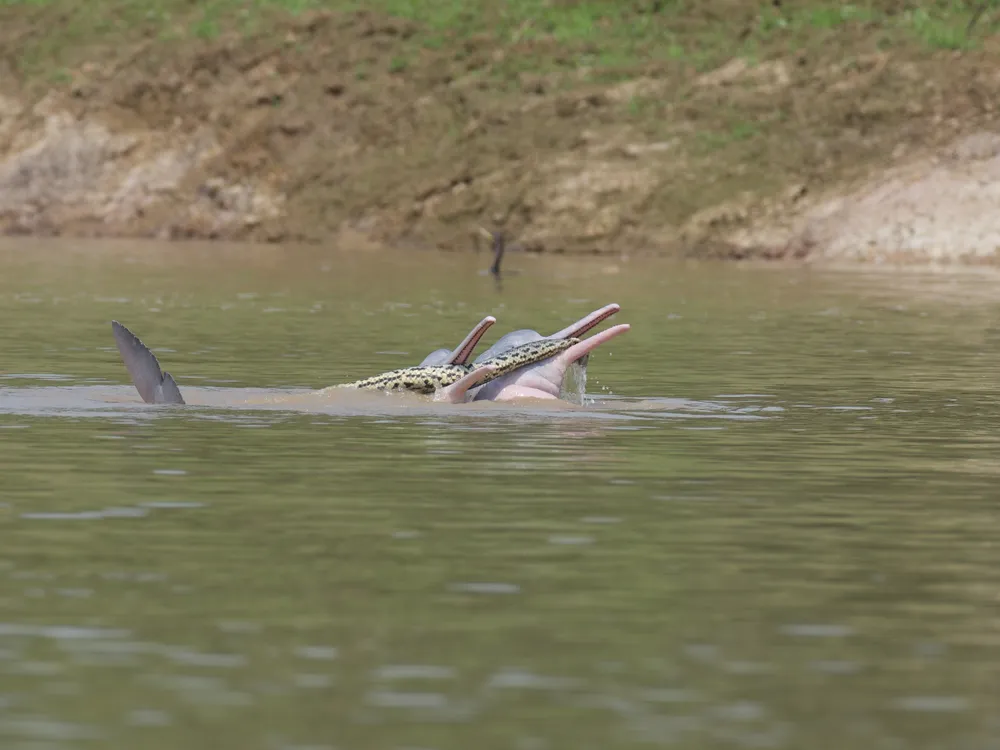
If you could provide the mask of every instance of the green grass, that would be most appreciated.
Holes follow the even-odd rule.
[[[935,2],[915,3],[913,7],[894,12],[891,5],[873,2],[849,4],[812,3],[794,10],[769,9],[761,13],[759,27],[765,36],[779,29],[783,32],[801,36],[820,31],[836,31],[849,25],[879,28],[900,40],[913,39],[931,49],[972,49],[982,37],[997,31],[999,19],[994,11],[1000,11],[1000,0],[939,0]],[[981,23],[970,28],[970,22],[982,5],[986,10],[978,18]]]
[[[18,11],[37,15],[46,32],[34,34],[20,49],[21,60],[31,69],[71,67],[75,50],[90,44],[110,43],[134,30],[156,34],[165,39],[212,39],[229,30],[249,34],[266,33],[273,10],[294,15],[313,9],[341,11],[368,10],[417,22],[420,31],[404,45],[438,50],[447,49],[453,41],[484,34],[502,47],[525,42],[561,45],[567,52],[559,62],[550,53],[519,50],[518,60],[504,64],[509,72],[590,66],[599,74],[659,61],[681,62],[702,71],[739,54],[751,57],[790,51],[819,42],[848,29],[876,29],[881,33],[879,47],[915,42],[929,49],[967,49],[1000,27],[1000,0],[987,0],[989,7],[969,34],[966,30],[981,0],[936,0],[916,3],[899,12],[900,3],[887,0],[849,3],[809,0],[775,6],[769,3],[722,0],[661,0],[654,2],[613,0],[345,0],[135,0],[0,0],[0,26],[19,16]],[[398,52],[391,68],[398,73],[406,69],[406,50]],[[59,22],[45,21],[45,9],[50,9]]]

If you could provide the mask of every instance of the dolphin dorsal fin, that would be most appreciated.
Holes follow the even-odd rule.
[[[117,321],[112,321],[113,332],[119,352],[136,388],[145,403],[164,404],[185,404],[184,400],[175,381],[170,374],[162,371],[155,355],[128,329]]]

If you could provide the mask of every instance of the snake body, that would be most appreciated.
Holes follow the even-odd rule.
[[[395,369],[370,377],[344,384],[336,385],[329,388],[351,388],[387,391],[403,390],[429,395],[456,382],[478,367],[492,366],[497,369],[481,382],[487,383],[519,368],[539,362],[561,353],[580,341],[576,338],[560,339],[540,339],[506,350],[475,365],[440,365],[418,366]]]

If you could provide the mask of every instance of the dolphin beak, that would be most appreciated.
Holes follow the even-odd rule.
[[[630,324],[619,324],[578,342],[561,353],[538,363],[526,367],[523,372],[509,373],[488,384],[475,395],[477,400],[505,401],[524,398],[531,398],[553,400],[557,398],[568,369],[574,362],[589,355],[593,350],[617,336],[630,330]]]
[[[456,403],[461,403],[465,402],[468,391],[482,383],[487,377],[495,372],[497,368],[491,365],[487,365],[478,368],[454,383],[444,388],[438,389],[432,399],[437,402]]]
[[[491,316],[487,316],[475,326],[449,357],[446,364],[462,365],[466,364],[471,356],[475,348],[483,336],[490,327],[497,322],[495,317]]]
[[[557,356],[556,359],[569,363],[574,362],[590,353],[599,346],[617,336],[630,330],[630,324],[619,324],[603,331],[579,342]]]
[[[549,337],[555,339],[576,338],[580,338],[587,332],[615,314],[621,309],[619,304],[613,303],[601,308],[591,313],[565,328]]]

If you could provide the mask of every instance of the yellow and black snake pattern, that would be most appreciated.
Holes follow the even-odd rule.
[[[431,394],[456,382],[477,368],[488,365],[495,366],[496,370],[484,379],[481,385],[522,367],[536,363],[561,353],[580,341],[576,338],[560,339],[542,339],[529,342],[505,351],[475,365],[416,366],[396,369],[349,383],[337,385],[330,388],[352,388],[387,391],[403,390],[424,394]]]

